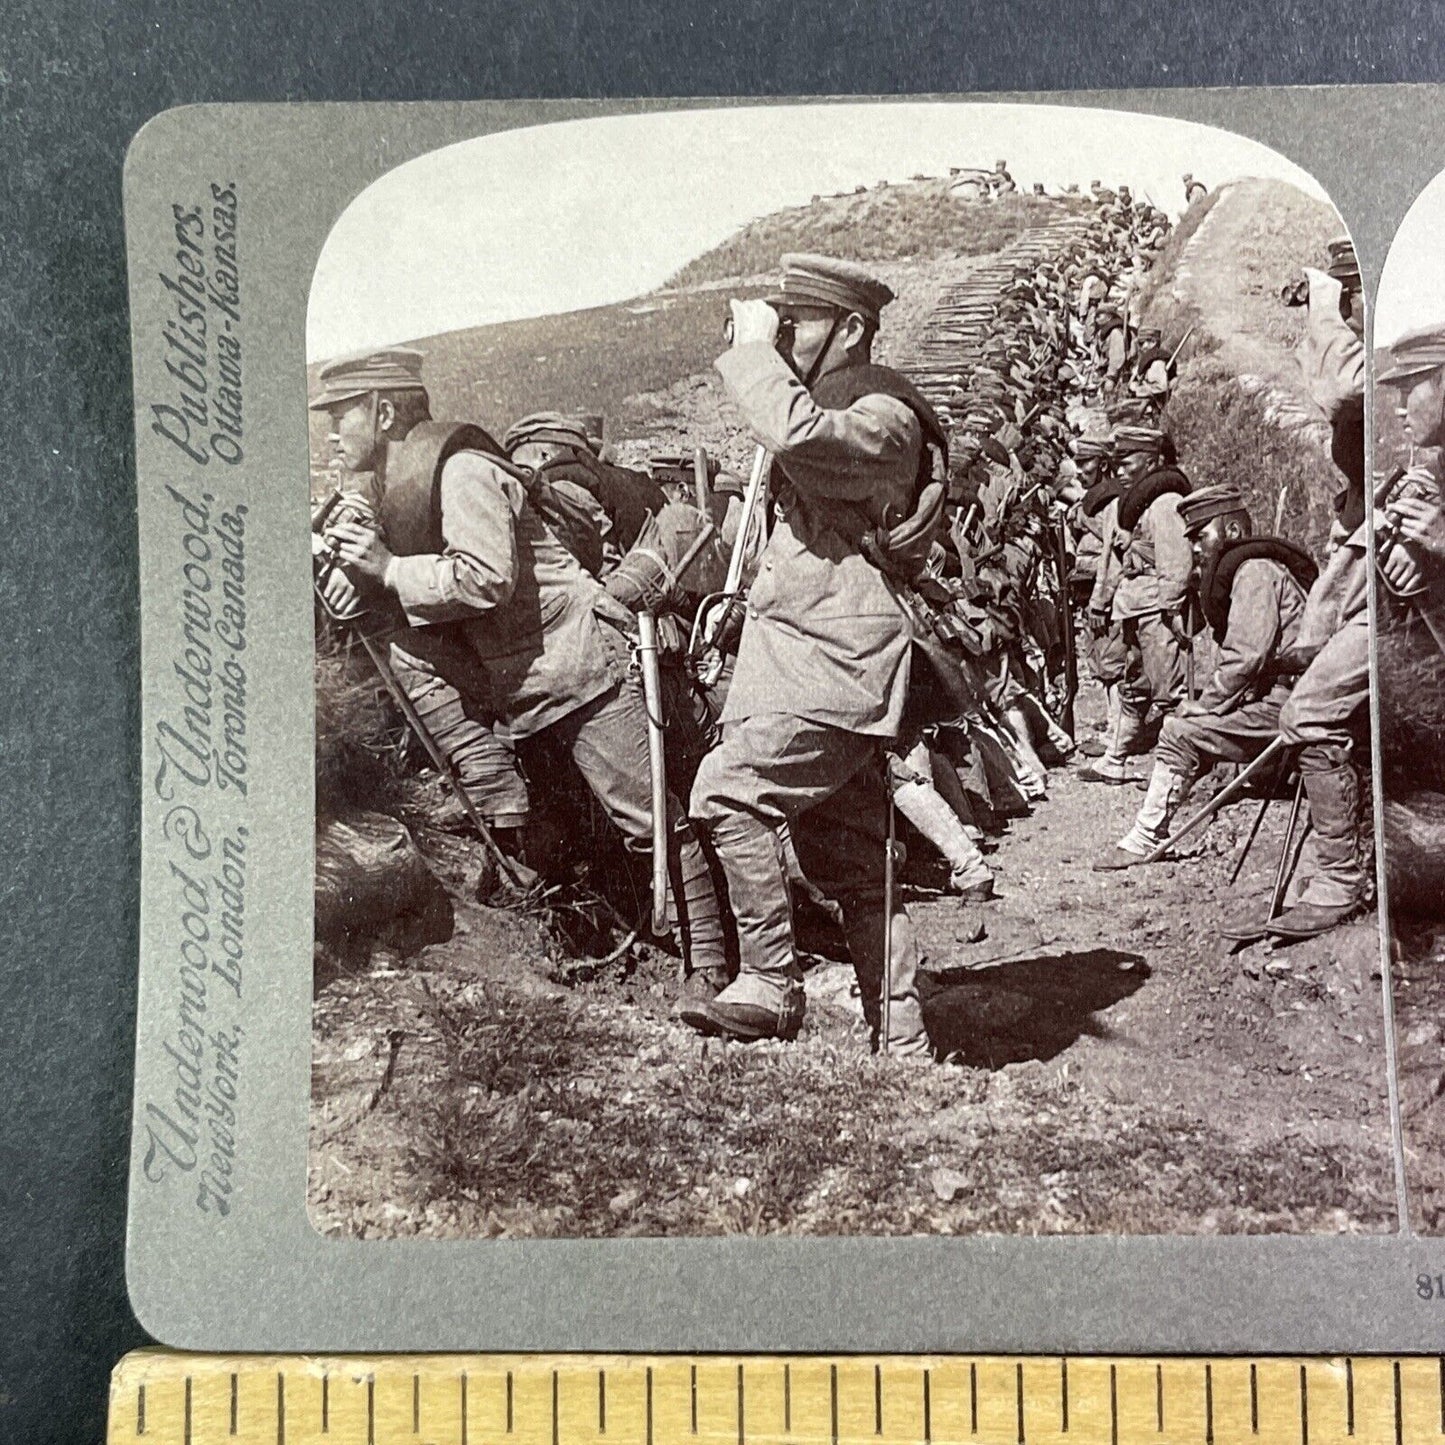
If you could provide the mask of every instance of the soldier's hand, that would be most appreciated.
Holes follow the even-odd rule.
[[[767,301],[732,299],[730,303],[732,322],[732,345],[740,346],[761,341],[770,347],[774,345],[778,334],[780,318],[778,313]]]
[[[340,567],[332,567],[322,584],[321,593],[324,603],[333,614],[344,617],[352,613],[360,604],[360,594],[356,586]]]
[[[1408,496],[1398,498],[1390,503],[1386,511],[1398,522],[1400,538],[1422,552],[1436,559],[1445,559],[1445,511],[1439,501],[1431,501],[1419,497]]]
[[[1380,564],[1382,575],[1393,591],[1403,596],[1409,595],[1419,590],[1422,584],[1423,576],[1421,565],[1408,548],[1398,545],[1391,548]]]
[[[329,532],[336,551],[341,560],[361,575],[380,583],[393,554],[386,548],[375,529],[352,522],[340,522]]]

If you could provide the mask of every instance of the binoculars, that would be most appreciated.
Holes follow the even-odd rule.
[[[797,325],[792,317],[780,315],[778,330],[774,343],[775,349],[785,353],[791,350]],[[723,322],[722,333],[725,344],[729,346],[733,345],[734,329],[732,314],[730,310]]]
[[[1286,307],[1303,307],[1309,305],[1310,285],[1307,277],[1299,277],[1289,282],[1281,288],[1280,299]],[[1342,299],[1361,290],[1361,283],[1358,277],[1342,278]]]

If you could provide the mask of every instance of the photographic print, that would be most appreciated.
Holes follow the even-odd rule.
[[[308,1214],[323,1235],[371,1240],[779,1235],[1382,1233],[1397,1227],[1372,853],[1362,279],[1347,229],[1317,181],[1272,149],[1227,131],[1153,115],[1041,105],[909,103],[742,107],[572,120],[442,145],[381,174],[334,221],[311,277],[305,336],[315,637],[315,935]]]

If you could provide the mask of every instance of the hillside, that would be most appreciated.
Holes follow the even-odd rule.
[[[756,220],[713,250],[695,259],[656,293],[607,306],[452,331],[408,342],[427,354],[425,372],[436,416],[472,418],[499,434],[518,416],[540,409],[603,413],[608,418],[608,439],[651,437],[660,422],[657,407],[630,399],[660,397],[682,379],[708,373],[721,345],[727,297],[760,297],[774,286],[780,255],[791,250],[816,250],[873,261],[891,285],[937,263],[994,253],[1032,226],[1081,211],[1080,202],[1020,196],[988,204],[950,199],[945,181],[926,181],[876,188],[858,195],[827,197]],[[325,419],[313,416],[310,433],[313,468],[324,471],[327,458]],[[314,393],[320,366],[308,367],[308,385]],[[895,317],[891,310],[884,329],[884,344]],[[662,405],[664,419],[677,409]]]
[[[1195,327],[1181,353],[1178,381],[1165,420],[1179,447],[1183,469],[1199,481],[1234,480],[1243,488],[1259,530],[1271,530],[1284,491],[1283,534],[1305,540],[1319,552],[1328,536],[1338,475],[1329,458],[1329,429],[1307,390],[1297,353],[1304,331],[1304,309],[1285,307],[1278,293],[1308,265],[1321,267],[1328,242],[1344,229],[1334,209],[1283,183],[1244,179],[1221,188],[1189,213],[1169,241],[1138,301],[1144,325],[1159,326],[1169,346]]]
[[[942,254],[977,255],[998,251],[1029,228],[1065,213],[1083,213],[1088,209],[1081,201],[1018,195],[990,203],[960,200],[950,194],[948,180],[937,179],[879,186],[854,193],[817,197],[807,205],[784,209],[750,222],[726,241],[684,266],[668,285],[686,287],[775,271],[782,254],[792,251],[821,252],[843,258],[876,262]]]

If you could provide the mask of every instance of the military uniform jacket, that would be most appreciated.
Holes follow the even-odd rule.
[[[858,733],[890,737],[898,733],[909,682],[910,627],[882,574],[861,554],[856,540],[865,528],[879,525],[890,508],[894,519],[910,511],[923,443],[921,424],[906,403],[884,395],[867,395],[844,410],[822,410],[776,351],[762,342],[730,348],[715,364],[756,439],[770,451],[783,475],[774,526],[751,590],[735,670],[722,718],[724,723],[767,713],[783,713]]]
[[[1197,700],[1196,710],[1225,715],[1245,703],[1264,697],[1276,686],[1281,689],[1281,700],[1287,692],[1287,686],[1272,679],[1268,666],[1279,652],[1295,645],[1305,610],[1306,594],[1287,567],[1268,558],[1252,558],[1240,564],[1232,582],[1228,620],[1214,670]]]
[[[1099,540],[1097,569],[1089,606],[1092,612],[1109,612],[1122,577],[1124,553],[1128,545],[1130,535],[1118,526],[1119,499],[1115,497],[1093,518],[1085,518],[1085,526],[1096,529]]]
[[[516,738],[536,733],[607,690],[624,675],[627,655],[618,629],[628,626],[628,615],[580,566],[527,504],[522,482],[482,453],[463,450],[445,460],[438,483],[443,552],[393,557],[384,580],[414,628],[452,622],[478,657],[487,681],[488,703]]]
[[[1193,566],[1192,552],[1179,513],[1180,494],[1169,492],[1153,500],[1132,532],[1123,561],[1123,575],[1113,598],[1113,618],[1118,621],[1177,610],[1186,595]]]

